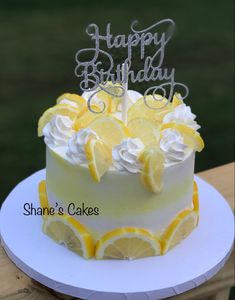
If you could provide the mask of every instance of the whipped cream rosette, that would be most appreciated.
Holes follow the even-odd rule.
[[[160,148],[163,152],[165,156],[165,162],[168,163],[176,163],[181,161],[184,160],[186,153],[187,146],[184,144],[183,139],[179,132],[173,129],[166,129],[162,131],[162,136],[160,140]]]
[[[90,137],[99,138],[97,134],[92,130],[89,128],[84,128],[79,131],[74,133],[71,137],[68,142],[67,155],[72,161],[75,164],[85,164],[87,163],[87,159],[85,151],[85,146],[88,141]]]
[[[174,122],[179,124],[183,124],[188,126],[194,129],[195,131],[199,129],[200,127],[195,120],[196,116],[196,115],[191,112],[191,108],[183,103],[183,104],[178,105],[174,110],[166,114],[163,119],[163,123],[169,123]]]
[[[130,138],[123,140],[120,144],[114,147],[112,151],[113,164],[116,169],[120,171],[127,171],[131,173],[136,173],[140,172],[141,166],[141,164],[138,158],[141,152],[142,152],[144,148],[144,144],[142,143],[140,139],[134,138]]]
[[[50,147],[54,147],[63,146],[67,145],[68,141],[74,132],[73,127],[73,121],[67,116],[60,115],[57,115],[53,116],[50,122],[46,124],[46,125],[43,129],[44,140],[46,144]]]

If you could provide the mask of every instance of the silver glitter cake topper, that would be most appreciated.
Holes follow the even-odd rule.
[[[82,91],[93,91],[88,100],[88,108],[93,112],[91,104],[94,97],[99,91],[104,90],[109,94],[115,97],[123,97],[123,104],[127,98],[127,93],[128,81],[133,83],[140,82],[138,83],[153,81],[154,85],[146,90],[144,94],[144,99],[145,103],[149,108],[156,109],[150,106],[147,102],[147,95],[151,94],[156,101],[160,101],[166,98],[170,101],[176,89],[181,89],[181,93],[182,99],[186,98],[188,94],[188,87],[181,83],[175,81],[175,69],[163,67],[165,48],[167,44],[173,36],[175,29],[175,24],[173,20],[169,19],[163,19],[148,27],[140,30],[136,29],[139,21],[133,21],[130,27],[131,31],[130,35],[113,35],[111,32],[111,23],[107,23],[105,35],[101,34],[98,25],[94,24],[87,25],[86,32],[94,43],[94,47],[80,50],[76,53],[76,59],[77,65],[75,71],[76,76],[82,79],[80,83],[80,87]],[[106,49],[122,48],[126,50],[126,57],[121,64],[114,64],[114,60],[111,54],[107,51],[100,49],[104,42]],[[132,70],[133,48],[139,48],[139,59],[143,64],[143,69],[136,71]],[[122,84],[115,86],[115,93],[106,83],[109,81]],[[147,47],[153,44],[154,54],[146,56]],[[87,60],[82,60],[83,55],[91,57]],[[103,107],[99,113],[105,111],[105,105],[103,102]],[[166,31],[160,30],[163,26],[167,27]],[[156,94],[160,94],[163,98],[156,97]],[[123,105],[124,111],[127,107]],[[164,107],[167,103],[163,102]]]

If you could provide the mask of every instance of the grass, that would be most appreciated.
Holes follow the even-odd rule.
[[[209,0],[187,1],[117,1],[42,1],[6,1],[0,4],[0,38],[1,42],[0,53],[1,62],[0,75],[0,166],[1,197],[2,200],[18,182],[34,172],[45,167],[44,142],[36,137],[37,120],[43,111],[54,103],[56,97],[66,91],[79,92],[79,82],[74,73],[75,64],[74,57],[77,50],[89,46],[89,39],[84,30],[88,23],[94,22],[98,24],[104,29],[106,23],[112,21],[114,33],[128,33],[129,24],[134,19],[139,19],[143,28],[160,19],[168,17],[174,19],[177,25],[177,32],[167,47],[166,64],[176,68],[176,79],[186,84],[190,90],[190,96],[188,102],[202,127],[201,132],[206,142],[206,149],[197,156],[196,171],[206,169],[233,161],[233,13],[232,1],[213,1]]]

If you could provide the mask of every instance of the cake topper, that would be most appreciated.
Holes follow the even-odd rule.
[[[153,81],[154,85],[146,90],[144,94],[144,100],[146,105],[150,108],[155,109],[148,104],[147,95],[151,94],[156,101],[160,101],[166,98],[168,102],[163,102],[164,107],[172,99],[175,89],[181,89],[181,93],[182,99],[186,98],[188,94],[188,87],[184,84],[175,81],[175,68],[168,68],[163,66],[165,51],[165,47],[172,37],[175,30],[175,24],[173,20],[169,19],[163,19],[148,27],[140,30],[137,29],[138,21],[133,21],[130,27],[131,31],[130,35],[113,35],[111,32],[111,23],[107,23],[105,35],[101,34],[98,25],[94,24],[87,25],[86,32],[94,43],[94,47],[79,50],[76,54],[76,59],[77,65],[75,71],[76,76],[82,79],[80,83],[80,87],[82,91],[94,91],[88,99],[88,108],[95,113],[103,112],[105,108],[105,104],[99,112],[93,110],[91,105],[93,97],[100,91],[104,90],[109,94],[115,97],[122,97],[122,119],[126,123],[126,116],[128,100],[127,94],[128,82],[137,83]],[[107,50],[122,48],[126,50],[126,57],[121,64],[115,64],[113,57],[108,51],[100,49],[104,42]],[[133,51],[134,47],[139,49],[139,59],[143,64],[143,69],[134,71],[132,67]],[[109,81],[122,84],[115,87],[115,91],[106,83]],[[151,55],[146,55],[147,47],[151,45],[155,52]],[[84,60],[81,58],[85,55],[90,57],[90,59]],[[160,30],[163,26],[167,27],[166,31]],[[163,96],[161,97],[156,97],[156,94]]]

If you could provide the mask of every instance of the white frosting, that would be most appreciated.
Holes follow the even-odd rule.
[[[165,156],[165,163],[167,164],[172,163],[176,163],[184,160],[186,155],[187,146],[183,143],[183,139],[179,132],[175,130],[171,129],[166,129],[162,131],[162,137],[160,141],[160,147],[163,152]]]
[[[140,93],[134,90],[128,90],[127,93],[130,100],[132,104],[136,103],[138,99],[139,99],[144,96]]]
[[[175,122],[180,124],[184,124],[194,129],[195,130],[199,129],[200,127],[195,120],[196,116],[196,115],[191,112],[191,108],[190,107],[185,105],[186,104],[181,104],[175,108],[173,112],[170,112],[164,116],[163,121],[163,123]]]
[[[60,104],[64,104],[69,105],[73,107],[78,108],[78,105],[76,103],[65,98],[63,99],[58,103]]]
[[[87,163],[87,160],[84,148],[88,140],[91,136],[98,138],[97,134],[92,130],[89,128],[85,128],[80,130],[79,131],[74,133],[68,142],[67,155],[71,160],[74,164],[82,164]]]
[[[56,115],[52,117],[52,119],[46,125],[43,129],[44,140],[46,144],[47,145],[52,148],[61,146],[66,145],[68,141],[74,132],[72,128],[73,124],[73,122],[68,116],[60,115]]]
[[[144,148],[144,145],[139,138],[128,138],[124,140],[123,140],[121,144],[118,145],[113,148],[112,153],[113,164],[115,168],[121,171],[127,171],[131,173],[137,173],[139,172],[141,168],[141,164],[138,159],[138,157],[141,152]]]

